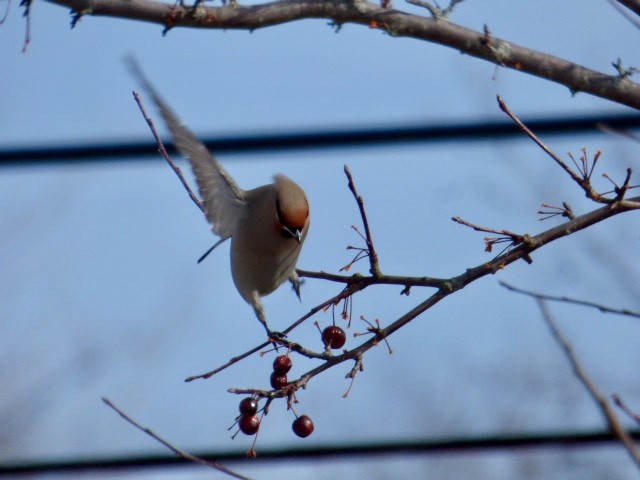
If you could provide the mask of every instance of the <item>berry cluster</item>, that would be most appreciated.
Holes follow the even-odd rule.
[[[237,422],[240,431],[247,435],[254,435],[258,432],[261,420],[258,414],[259,403],[255,397],[247,397],[242,399],[239,405],[240,416],[238,417]],[[273,371],[270,378],[271,386],[275,389],[281,389],[285,387],[289,384],[287,374],[292,369],[292,361],[289,355],[283,355],[277,356],[273,364]],[[299,437],[304,438],[310,435],[314,430],[314,425],[311,419],[306,414],[298,417],[296,413],[296,418],[292,425],[293,432]]]
[[[241,400],[239,406],[240,416],[238,420],[238,424],[240,431],[247,435],[253,435],[257,433],[260,425],[260,418],[257,413],[259,405],[257,399],[253,397],[248,397]]]
[[[288,382],[287,373],[291,370],[292,366],[292,361],[289,355],[278,355],[274,361],[273,366],[273,371],[270,377],[270,383],[272,387],[277,390],[281,390],[290,383]]]
[[[238,427],[241,432],[247,435],[256,435],[260,427],[261,418],[258,414],[259,403],[257,398],[253,396],[242,399],[239,405],[240,415],[237,420]],[[270,384],[273,389],[278,390],[283,390],[289,385],[288,374],[292,367],[292,360],[289,353],[275,357],[273,364],[273,370],[270,376]],[[321,339],[327,350],[335,350],[340,349],[345,345],[347,338],[345,331],[334,324],[321,330]],[[305,415],[298,416],[294,411],[296,418],[292,424],[292,430],[298,437],[305,438],[312,434],[314,430],[314,426],[313,422],[309,416]],[[264,408],[265,414],[268,408],[269,400]],[[320,330],[318,323],[316,324]]]
[[[270,378],[271,386],[275,389],[283,389],[288,383],[287,373],[292,369],[292,361],[289,355],[281,355],[276,357],[273,364],[273,372]],[[302,438],[309,436],[313,432],[314,428],[313,421],[306,415],[297,417],[292,424],[292,428],[295,434]]]

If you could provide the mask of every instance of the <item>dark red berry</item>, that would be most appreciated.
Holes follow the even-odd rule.
[[[257,399],[250,397],[242,399],[239,405],[239,410],[242,415],[249,416],[256,414],[259,406]]]
[[[294,433],[298,436],[302,438],[309,436],[314,430],[314,425],[311,419],[306,415],[302,415],[294,420],[292,427]]]
[[[339,349],[343,347],[346,342],[346,334],[342,328],[335,326],[330,326],[325,328],[322,332],[322,340],[325,345],[326,346],[331,349]]]
[[[271,375],[270,378],[270,382],[273,389],[279,390],[285,387],[288,383],[288,379],[286,374],[280,374],[274,371]]]
[[[260,419],[258,415],[254,414],[255,415],[241,415],[238,424],[240,431],[247,435],[254,435],[258,431],[260,424]]]
[[[292,367],[292,362],[291,358],[287,355],[281,355],[276,357],[273,364],[273,369],[275,373],[281,374],[285,374],[289,372]]]

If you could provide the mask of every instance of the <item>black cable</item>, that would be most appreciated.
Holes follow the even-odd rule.
[[[357,147],[399,143],[461,141],[499,139],[523,134],[513,123],[502,121],[482,121],[475,123],[441,125],[404,126],[392,128],[357,128],[322,132],[310,131],[295,133],[246,136],[234,136],[202,139],[209,149],[217,153],[227,153]],[[139,142],[107,142],[72,146],[0,149],[0,166],[31,165],[59,163],[124,160],[131,161],[157,157],[157,145],[149,141]],[[524,122],[535,132],[542,135],[562,135],[595,132],[603,125],[615,130],[627,130],[640,128],[640,115],[601,115],[592,117],[574,118],[540,119]]]
[[[257,459],[247,460],[245,451],[225,453],[195,452],[194,455],[207,459],[214,459],[225,464],[250,461],[251,463],[263,461],[295,461],[320,458],[327,459],[339,459],[345,457],[367,456],[433,454],[452,453],[459,454],[475,452],[482,450],[514,450],[519,448],[548,447],[569,447],[592,446],[604,443],[620,443],[619,439],[606,430],[593,432],[545,433],[518,435],[505,435],[427,440],[423,439],[401,442],[389,442],[362,444],[342,444],[321,446],[271,449],[259,447]],[[98,471],[192,465],[192,463],[172,454],[105,458],[72,459],[46,462],[0,463],[0,476],[23,474],[66,473],[77,471]],[[635,439],[640,440],[640,429],[629,433]]]

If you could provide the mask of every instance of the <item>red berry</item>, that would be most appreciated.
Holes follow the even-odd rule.
[[[254,414],[255,415],[242,415],[239,420],[238,424],[240,431],[247,435],[254,435],[258,431],[260,424],[260,419],[258,415]]]
[[[314,425],[311,419],[307,415],[303,415],[295,419],[291,427],[296,435],[302,438],[309,436],[314,430]]]
[[[282,374],[286,374],[291,370],[292,366],[292,362],[291,358],[287,355],[281,355],[276,357],[273,364],[273,369],[275,373]]]
[[[331,349],[339,349],[343,347],[346,342],[346,334],[342,328],[335,326],[330,326],[325,328],[322,332],[322,340],[325,345],[326,346]]]
[[[271,375],[270,378],[270,382],[273,389],[279,390],[285,387],[288,383],[288,379],[286,374],[280,374],[274,371]]]
[[[249,416],[256,414],[259,406],[257,399],[250,397],[242,399],[239,405],[239,410],[242,415]]]

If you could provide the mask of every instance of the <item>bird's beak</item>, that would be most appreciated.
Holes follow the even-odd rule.
[[[285,231],[287,235],[293,237],[299,244],[302,242],[304,230],[302,229],[293,229],[293,230],[285,226],[282,226],[283,230]]]
[[[287,228],[289,227],[284,227],[288,234],[295,239],[298,243],[302,243],[303,229],[294,229],[294,230]]]

